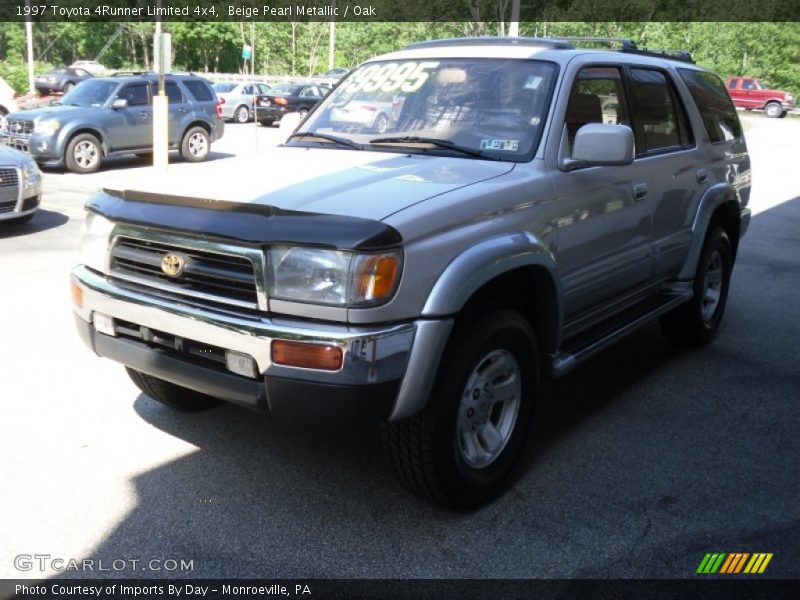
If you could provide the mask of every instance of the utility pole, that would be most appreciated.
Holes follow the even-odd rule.
[[[28,16],[25,23],[26,31],[27,55],[28,77],[28,90],[29,94],[34,95],[36,92],[34,85],[34,66],[33,43],[32,23],[30,15],[30,0],[26,0],[25,4],[28,9]]]
[[[512,0],[511,17],[511,21],[508,32],[508,37],[519,37],[519,26],[520,4],[520,0]]]
[[[329,51],[328,70],[334,69],[335,41],[335,22],[336,0],[331,0],[331,5],[332,7],[330,24],[329,31]]]
[[[153,109],[152,113],[153,121],[153,167],[166,171],[168,164],[168,98],[165,93],[165,85],[164,72],[167,68],[166,62],[171,62],[171,56],[167,61],[164,55],[165,51],[160,13],[162,0],[158,0],[154,39],[154,67],[158,75],[158,94],[153,97]]]

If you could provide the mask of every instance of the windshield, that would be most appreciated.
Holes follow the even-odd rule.
[[[235,88],[237,84],[233,83],[218,83],[213,85],[213,90],[218,93],[227,93],[231,91]]]
[[[449,153],[442,141],[501,160],[528,160],[536,149],[552,94],[557,68],[553,63],[533,60],[500,59],[448,58],[437,60],[374,62],[362,66],[345,78],[301,127],[303,131],[326,133],[361,144],[372,145],[370,149],[402,152],[417,151]],[[438,144],[426,143],[425,138],[435,140]],[[289,143],[304,143],[300,139]]]
[[[64,95],[60,102],[62,105],[90,107],[99,107],[105,104],[113,92],[118,87],[119,83],[114,81],[94,80],[85,80],[74,87],[71,91]]]

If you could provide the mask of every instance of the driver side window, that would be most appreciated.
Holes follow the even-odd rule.
[[[148,105],[150,101],[147,84],[133,84],[124,87],[117,95],[118,98],[127,100],[129,106],[139,106]]]
[[[630,115],[624,91],[621,72],[617,67],[598,67],[584,67],[578,74],[572,88],[565,118],[569,155],[571,155],[577,131],[584,125],[591,123],[617,124],[630,126]]]

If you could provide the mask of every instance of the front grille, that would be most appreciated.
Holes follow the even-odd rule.
[[[7,122],[7,131],[9,135],[16,137],[30,137],[33,132],[33,121],[17,119],[9,119]]]
[[[195,301],[213,306],[219,304],[255,310],[258,306],[256,279],[253,265],[249,258],[131,238],[122,237],[117,239],[111,254],[111,269],[114,274],[146,286],[188,297]],[[163,272],[161,266],[163,257],[171,252],[185,259],[185,266],[180,276],[172,277]]]
[[[0,213],[5,213],[14,211],[17,202],[15,199],[10,201],[0,201]]]
[[[6,167],[0,167],[0,188],[16,187],[19,183],[19,179],[18,172],[16,168]]]

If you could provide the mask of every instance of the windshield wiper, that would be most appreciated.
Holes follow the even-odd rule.
[[[413,136],[397,136],[393,137],[387,137],[375,138],[369,141],[370,144],[403,144],[412,143],[429,144],[438,147],[449,149],[460,153],[478,158],[489,160],[501,160],[498,158],[487,154],[483,151],[465,146],[459,145],[449,140],[444,139]]]
[[[348,139],[328,134],[311,131],[303,131],[294,133],[288,137],[287,141],[296,138],[316,138],[360,150],[364,150],[364,146]]]

